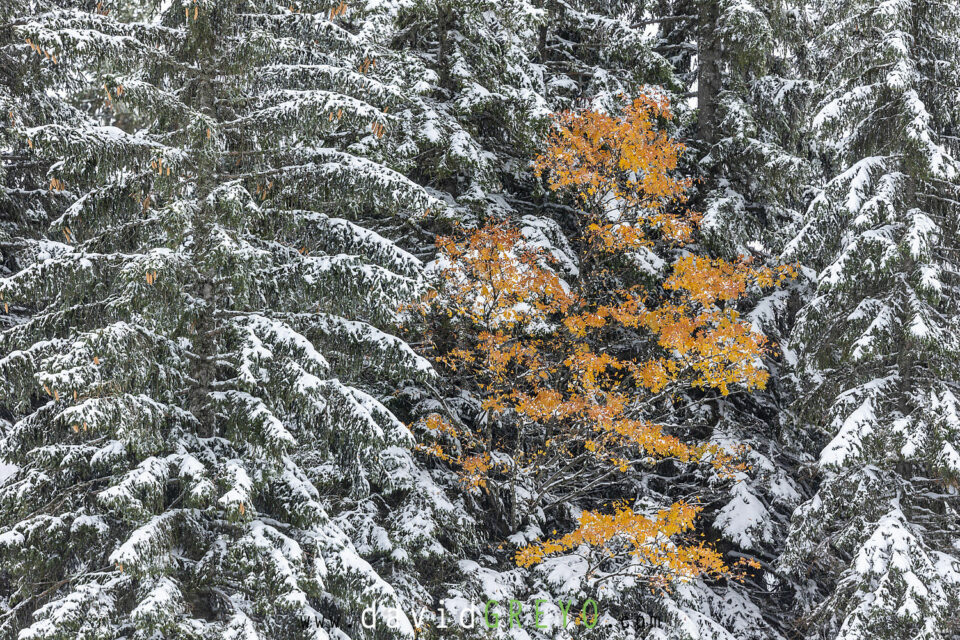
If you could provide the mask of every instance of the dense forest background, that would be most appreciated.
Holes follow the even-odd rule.
[[[3,0],[0,20],[0,636],[24,640],[135,638],[498,638],[944,640],[960,638],[960,407],[960,236],[960,3],[950,0],[408,0],[253,2],[249,0]],[[612,480],[589,467],[576,490],[557,495],[534,474],[512,473],[510,491],[464,484],[456,467],[422,449],[434,413],[482,430],[489,416],[473,379],[437,366],[436,342],[461,330],[438,319],[412,321],[403,306],[418,298],[436,265],[438,238],[506,220],[572,284],[581,276],[575,237],[578,203],[548,188],[534,167],[558,111],[621,112],[627,99],[656,93],[668,97],[674,116],[657,125],[686,147],[675,173],[694,179],[684,206],[703,215],[689,250],[723,260],[798,266],[797,277],[735,300],[736,310],[775,345],[762,363],[770,377],[763,390],[687,388],[646,408],[671,436],[743,452],[746,464],[732,476],[695,461],[639,459]],[[574,529],[580,514],[625,496],[638,513],[694,498],[702,508],[694,534],[728,559],[751,561],[739,579],[704,575],[653,588],[630,563],[594,566],[572,551],[523,567],[514,554],[525,545]],[[493,598],[501,604],[498,628],[437,628],[441,608],[450,619]],[[669,273],[676,252],[622,255],[621,271],[639,282]],[[504,605],[520,600],[527,617],[538,598],[551,628],[509,627]],[[598,624],[557,627],[563,601],[577,613],[589,597],[599,604]],[[406,612],[398,624],[364,628],[362,610],[373,602]],[[624,333],[621,348],[643,348]]]

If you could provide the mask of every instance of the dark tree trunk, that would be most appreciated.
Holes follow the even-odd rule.
[[[451,89],[449,56],[450,48],[448,33],[452,26],[454,18],[452,9],[448,4],[443,4],[439,7],[438,22],[438,40],[437,65],[439,73],[439,83],[441,88],[446,89]]]
[[[714,144],[718,137],[717,104],[721,86],[721,71],[720,64],[722,52],[720,39],[717,32],[717,25],[719,18],[719,0],[703,0],[700,5],[698,32],[698,82],[697,99],[699,114],[698,122],[700,139],[710,145]]]

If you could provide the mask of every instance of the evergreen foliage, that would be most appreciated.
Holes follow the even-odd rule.
[[[396,170],[416,148],[398,124],[405,109],[416,109],[416,75],[382,46],[378,16],[312,3],[274,7],[241,1],[29,7],[3,28],[12,34],[5,52],[43,80],[32,88],[41,107],[18,119],[6,138],[45,171],[50,190],[17,207],[43,228],[34,238],[24,223],[13,229],[15,270],[0,281],[3,298],[20,316],[2,330],[4,461],[17,467],[0,490],[5,609],[0,619],[4,633],[22,638],[336,638],[360,633],[360,612],[368,602],[396,602],[397,592],[360,553],[385,555],[381,571],[435,553],[439,532],[433,513],[457,516],[410,456],[411,435],[374,396],[393,380],[430,377],[430,367],[389,332],[399,301],[416,290],[421,261],[356,221],[384,217],[413,220],[441,203]],[[412,637],[411,623],[402,618],[398,634]],[[46,103],[78,104],[76,112]],[[31,47],[45,54],[27,61]]]
[[[942,0],[300,0],[275,4],[236,0],[6,0],[0,4],[0,637],[13,639],[428,638],[731,640],[952,640],[959,637],[960,305],[957,262],[960,192],[960,5]],[[430,364],[455,345],[478,345],[478,322],[438,312],[424,324],[408,311],[451,265],[451,238],[502,227],[543,281],[570,292],[596,282],[581,222],[592,214],[599,227],[614,208],[561,193],[536,171],[559,112],[614,114],[634,98],[667,95],[676,118],[655,128],[686,145],[675,175],[693,182],[687,207],[704,215],[682,247],[663,242],[616,251],[602,291],[638,287],[666,301],[661,285],[694,255],[757,268],[796,264],[802,277],[779,288],[750,287],[718,304],[778,347],[755,362],[765,389],[674,385],[634,413],[697,452],[746,453],[732,476],[689,458],[643,459],[614,474],[574,436],[546,454],[577,449],[576,464],[544,488],[545,468],[519,463],[505,443],[542,442],[585,421],[490,419],[490,396],[469,371]],[[749,560],[746,575],[707,571],[650,588],[621,557],[630,539],[611,535],[600,544],[618,557],[591,574],[589,523],[638,522],[670,504],[697,504],[695,534],[729,566]],[[504,473],[483,486],[459,463],[435,454],[464,444],[433,429],[439,414],[462,434],[498,431],[500,444],[469,448],[494,454]],[[650,337],[636,328],[605,328],[589,335],[590,353],[636,361],[652,354]],[[588,597],[600,606],[595,628],[572,624]],[[573,366],[559,348],[543,358],[555,371]],[[508,399],[527,383],[505,377],[497,393]],[[486,629],[483,605],[498,600],[496,629]],[[365,628],[364,607],[381,606],[376,629]],[[522,602],[521,626],[512,625],[510,599]],[[475,626],[462,629],[460,614],[473,611]],[[488,261],[507,268],[510,250]]]
[[[825,183],[811,203],[805,224],[787,250],[810,264],[816,290],[800,314],[792,339],[798,353],[796,429],[816,429],[824,439],[817,463],[823,480],[816,495],[797,511],[781,565],[804,579],[800,586],[807,608],[803,633],[810,638],[951,638],[960,632],[955,614],[958,601],[957,502],[957,335],[958,301],[956,260],[960,183],[955,127],[960,118],[956,98],[960,85],[960,8],[951,3],[817,2],[818,37],[812,50],[819,63],[818,105],[812,119],[827,168]]]

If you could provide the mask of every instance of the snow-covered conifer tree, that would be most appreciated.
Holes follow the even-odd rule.
[[[0,242],[4,243],[1,249],[7,276],[16,266],[11,257],[17,245],[16,236],[34,236],[44,223],[49,211],[55,210],[63,199],[57,191],[49,189],[44,177],[49,158],[31,153],[30,142],[15,132],[40,120],[68,123],[76,120],[77,114],[67,105],[49,93],[58,85],[56,65],[49,52],[22,38],[15,30],[15,25],[24,21],[25,17],[44,8],[44,3],[25,1],[11,1],[0,7],[0,139]]]
[[[764,245],[778,245],[778,233],[795,221],[803,207],[803,187],[808,183],[812,168],[806,160],[809,137],[805,133],[803,114],[812,87],[801,55],[803,39],[808,31],[802,12],[787,4],[765,0],[738,1],[706,0],[697,4],[697,132],[695,145],[701,149],[700,163],[705,175],[703,232],[723,251],[745,254],[770,252]]]
[[[805,607],[797,622],[804,638],[843,639],[956,638],[960,566],[957,479],[960,470],[957,391],[958,315],[957,263],[960,180],[956,132],[960,78],[960,8],[956,3],[855,0],[830,0],[816,3],[816,38],[810,43],[821,71],[820,100],[812,119],[824,147],[828,181],[811,204],[806,223],[788,251],[811,265],[817,291],[802,311],[791,342],[799,355],[796,371],[800,392],[794,413],[797,430],[819,429],[819,492],[796,512],[781,566],[795,575]]]
[[[63,4],[46,10],[16,2],[5,30],[51,57],[42,71],[64,104],[80,106],[86,115],[65,121],[54,107],[22,115],[3,139],[46,169],[48,226],[38,239],[17,230],[16,268],[0,279],[3,301],[20,316],[0,333],[3,423],[0,457],[17,470],[0,484],[1,629],[20,638],[363,638],[361,611],[367,604],[409,604],[383,578],[439,550],[435,513],[455,511],[410,458],[408,430],[379,402],[400,379],[430,376],[429,366],[389,332],[398,304],[416,289],[421,262],[369,227],[377,220],[408,221],[440,208],[434,197],[393,169],[417,151],[397,122],[420,80],[382,46],[385,17],[327,1],[271,5],[240,0]],[[409,619],[399,615],[392,632],[381,624],[377,636],[414,634]],[[399,579],[410,596],[417,584]]]

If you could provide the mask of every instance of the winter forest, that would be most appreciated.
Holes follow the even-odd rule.
[[[18,0],[0,2],[0,638],[12,640],[446,640],[957,640],[960,635],[960,2],[954,0]]]

